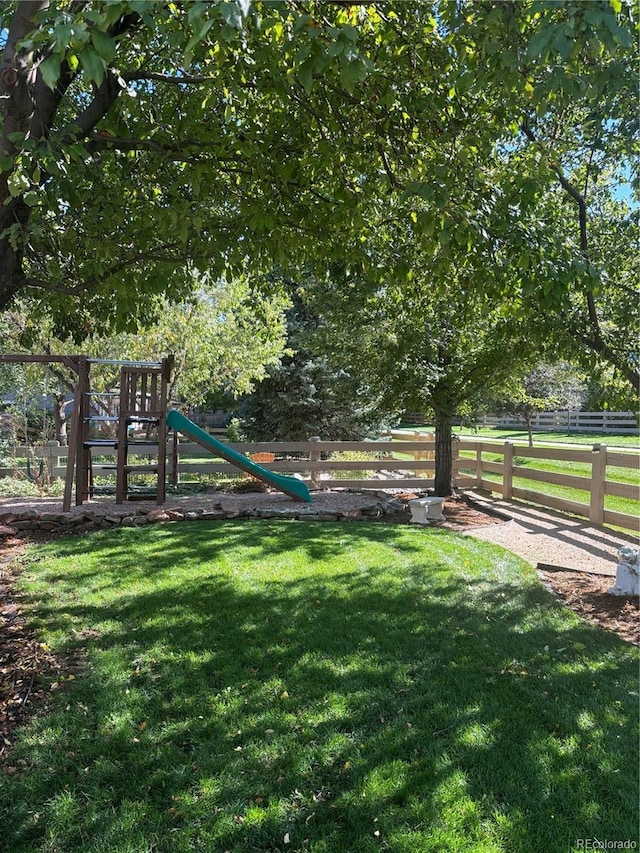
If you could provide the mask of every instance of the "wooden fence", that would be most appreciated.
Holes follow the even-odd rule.
[[[625,434],[636,435],[640,434],[637,412],[593,412],[565,410],[549,412],[535,412],[532,416],[532,430],[537,431],[555,431],[584,433]],[[478,427],[489,427],[526,429],[526,422],[511,415],[496,415],[479,415],[475,420]],[[405,424],[418,425],[429,423],[426,414],[417,412],[407,412],[402,419]]]
[[[598,443],[591,448],[530,448],[524,445],[473,440],[454,440],[454,484],[458,488],[482,488],[501,495],[505,499],[520,499],[587,518],[592,524],[610,525],[639,532],[640,476],[640,455],[637,451],[612,450]],[[327,488],[344,487],[426,489],[433,487],[434,465],[434,443],[431,436],[393,432],[394,441],[330,442],[317,439],[295,442],[231,443],[230,447],[249,455],[263,454],[261,464],[267,469],[287,474],[298,474],[312,486]],[[176,484],[209,474],[215,479],[241,478],[243,474],[235,467],[191,443],[179,442],[177,456],[172,441],[167,444],[168,459],[167,471]],[[16,470],[24,472],[26,456],[32,456],[32,471],[38,471],[37,459],[44,458],[50,478],[65,477],[66,449],[51,441],[43,447],[14,449],[15,457],[23,462],[17,468],[0,468],[0,476],[15,476]],[[527,467],[531,460],[581,465],[581,474],[569,474]],[[545,493],[544,485],[567,487],[580,491],[584,499],[576,500]],[[606,498],[622,498],[632,502],[633,513],[608,509]],[[610,468],[622,469],[630,483],[616,480]],[[93,448],[94,457],[100,456],[100,448]]]
[[[403,441],[328,442],[313,438],[307,441],[293,442],[275,442],[229,443],[228,446],[251,457],[257,457],[261,465],[267,469],[286,474],[298,474],[312,485],[328,488],[340,487],[401,488],[427,489],[433,487],[434,467],[433,447],[423,440],[418,447],[413,438]],[[172,439],[167,445],[167,472],[176,484],[204,475],[226,479],[241,478],[245,476],[237,468],[194,443],[178,441],[176,454]],[[19,464],[12,468],[0,468],[0,476],[11,476],[18,472],[23,475],[26,470],[26,458],[45,459],[47,472],[51,478],[64,477],[66,468],[66,449],[55,442],[49,442],[43,446],[14,448],[14,455]],[[115,464],[115,456],[106,456],[103,448],[92,448],[92,458],[97,461]],[[145,451],[144,458],[151,459],[157,454]],[[32,461],[31,469],[37,471],[38,465]]]
[[[554,431],[586,433],[597,433],[638,434],[638,418],[633,412],[598,412],[566,411],[536,412],[532,415],[532,429],[539,431]],[[517,419],[512,416],[497,416],[488,415],[479,417],[477,422],[478,426],[515,427],[522,429],[526,426],[522,419]]]
[[[633,514],[606,509],[605,497],[614,496],[634,502],[633,506],[638,510],[640,497],[640,480],[632,475],[628,478],[638,480],[635,484],[618,481],[608,477],[608,469],[614,467],[632,472],[640,470],[640,453],[613,450],[597,443],[591,448],[532,448],[507,442],[503,444],[470,440],[457,441],[455,484],[460,488],[471,487],[486,489],[499,494],[506,500],[514,498],[538,504],[587,518],[591,523],[599,525],[605,524],[640,532],[640,519],[637,511]],[[588,476],[524,467],[527,460],[551,461],[578,464],[588,472]],[[534,487],[534,483],[565,487],[577,490],[584,494],[584,499],[579,501],[549,494]],[[533,482],[530,489],[519,484],[522,480]]]
[[[434,466],[433,448],[423,442],[418,448],[412,438],[402,441],[323,441],[315,437],[306,441],[292,442],[275,442],[229,443],[230,447],[255,459],[266,469],[286,474],[298,474],[311,485],[326,488],[342,487],[399,488],[433,488]],[[242,476],[235,467],[211,455],[204,459],[201,446],[180,442],[177,463],[171,453],[167,469],[176,473],[181,479],[196,474],[210,474],[225,477]]]

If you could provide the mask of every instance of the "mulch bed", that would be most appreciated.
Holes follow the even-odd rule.
[[[83,664],[78,659],[66,660],[56,657],[26,624],[19,596],[14,587],[16,561],[25,546],[25,539],[6,534],[0,536],[0,763],[5,762],[5,772],[15,772],[16,768],[7,765],[5,760],[12,744],[13,731],[38,709],[45,707],[48,691],[59,689],[65,682],[75,678]],[[640,644],[639,609],[637,597],[615,597],[605,592],[614,582],[614,578],[569,571],[540,571],[544,583],[567,605],[589,621],[614,632],[628,642]],[[472,506],[462,499],[447,499],[446,521],[438,526],[459,530],[499,523],[504,520]],[[44,541],[53,537],[42,532],[30,536],[30,541]]]
[[[616,584],[614,577],[574,571],[559,570],[539,570],[539,574],[543,582],[564,604],[592,623],[616,633],[623,639],[636,645],[640,645],[640,608],[638,596],[617,596],[607,593],[608,589]]]
[[[25,546],[25,540],[9,536],[0,541],[0,762],[5,758],[12,744],[12,731],[27,719],[37,707],[41,707],[51,687],[44,686],[59,678],[63,678],[71,672],[71,664],[58,659],[52,652],[25,623],[19,595],[15,590],[15,559],[19,557]],[[15,768],[7,766],[5,772],[15,772]]]

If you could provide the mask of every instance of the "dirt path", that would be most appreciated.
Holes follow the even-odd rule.
[[[505,524],[468,532],[476,537],[499,544],[517,554],[535,566],[542,564],[578,571],[615,576],[618,550],[623,546],[639,547],[638,540],[630,535],[595,526],[582,519],[515,501],[496,500],[470,492],[469,497],[475,506],[493,513],[499,513],[505,520]]]
[[[464,530],[463,534],[501,545],[522,557],[537,569],[542,582],[562,602],[589,621],[614,632],[629,642],[640,645],[640,613],[638,596],[615,596],[607,592],[614,585],[619,548],[623,546],[639,547],[638,539],[627,534],[595,526],[579,518],[515,501],[506,502],[469,492],[468,496],[474,506],[500,515],[504,520],[504,524]]]

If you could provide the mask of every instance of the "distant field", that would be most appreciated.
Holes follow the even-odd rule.
[[[604,444],[611,447],[632,448],[636,449],[640,448],[640,435],[608,433],[583,433],[571,432],[533,432],[534,445],[566,443],[585,445]],[[454,433],[462,437],[479,438],[500,441],[509,441],[528,444],[528,435],[526,429],[519,430],[515,429],[481,428],[474,430],[468,427],[454,427]],[[435,427],[431,425],[402,425],[398,428],[422,432],[434,432]]]

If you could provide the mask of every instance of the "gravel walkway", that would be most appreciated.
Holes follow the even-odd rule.
[[[618,562],[617,554],[619,547],[631,545],[637,549],[640,544],[637,537],[601,527],[593,526],[586,520],[528,504],[491,498],[468,492],[475,505],[491,512],[498,512],[505,519],[505,523],[466,531],[465,534],[501,545],[519,555],[533,565],[543,564],[598,574],[615,576]]]

